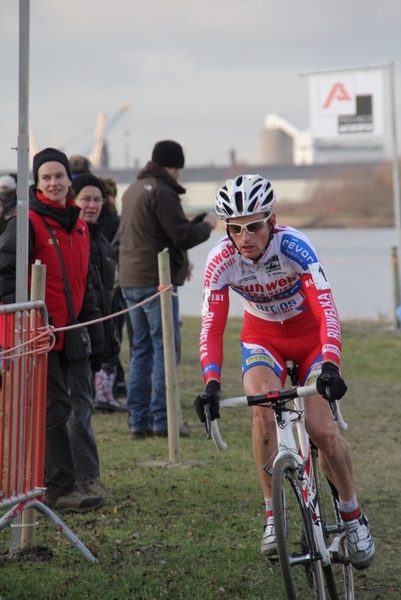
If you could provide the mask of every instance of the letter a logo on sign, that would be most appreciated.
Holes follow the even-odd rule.
[[[382,71],[378,70],[371,70],[367,71],[350,69],[342,72],[323,72],[310,75],[309,87],[310,91],[310,123],[313,138],[320,139],[359,134],[367,134],[382,135],[384,129],[383,122],[384,116]]]
[[[351,101],[352,99],[346,88],[344,84],[340,82],[336,82],[338,83],[334,83],[323,105],[323,109],[329,108],[334,100],[341,102],[347,101]]]

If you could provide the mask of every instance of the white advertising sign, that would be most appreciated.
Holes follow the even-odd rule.
[[[357,134],[368,135],[383,135],[384,131],[383,118],[383,79],[381,70],[367,70],[363,71],[351,71],[322,73],[310,75],[309,81],[310,95],[310,123],[313,138],[326,138],[339,137],[348,138]]]

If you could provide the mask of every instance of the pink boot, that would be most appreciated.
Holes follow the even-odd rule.
[[[101,370],[96,373],[95,378],[95,391],[94,408],[102,410],[108,410],[107,406],[108,402],[105,393],[105,382],[107,382],[107,375],[104,370]]]
[[[117,400],[114,396],[112,391],[115,378],[115,373],[108,374],[103,369],[96,374],[95,382],[96,390],[96,396],[94,405],[96,409],[107,410],[113,412],[129,412],[128,408]],[[99,386],[101,390],[98,397],[97,386],[97,376],[102,374],[101,382]]]

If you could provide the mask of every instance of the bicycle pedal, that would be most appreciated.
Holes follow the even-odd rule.
[[[265,472],[269,475],[272,476],[273,472],[273,469],[269,467],[264,465],[263,467],[262,467]]]
[[[334,564],[338,564],[349,565],[350,561],[349,557],[341,553],[337,552],[330,552],[330,561]]]

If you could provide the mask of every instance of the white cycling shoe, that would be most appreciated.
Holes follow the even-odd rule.
[[[374,559],[375,551],[375,546],[368,527],[368,521],[365,515],[361,514],[359,518],[348,521],[344,521],[344,525],[347,541],[348,550],[350,561],[354,568],[358,570],[364,569],[369,567]]]
[[[262,555],[267,556],[272,556],[277,555],[277,546],[275,533],[274,528],[274,517],[272,516],[267,518],[266,523],[264,526],[264,531],[260,548]]]

